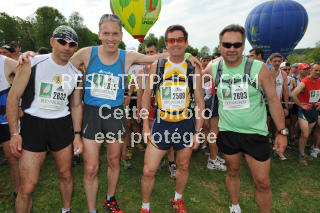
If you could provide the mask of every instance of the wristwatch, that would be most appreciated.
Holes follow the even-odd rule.
[[[286,128],[279,130],[278,133],[284,136],[288,136],[289,135],[289,131],[288,128]]]
[[[77,134],[79,134],[81,137],[81,131],[74,131],[75,136]]]

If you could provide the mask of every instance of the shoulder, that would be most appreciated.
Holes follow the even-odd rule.
[[[48,61],[48,60],[50,57],[51,52],[50,54],[38,55],[37,55],[33,57],[29,57],[31,63],[31,67],[36,65],[42,62],[47,61]]]

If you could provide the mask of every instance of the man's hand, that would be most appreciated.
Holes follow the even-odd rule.
[[[22,154],[21,155],[22,149],[22,138],[20,134],[16,135],[15,135],[11,137],[9,144],[11,152],[15,157],[20,158]]]
[[[36,56],[36,53],[31,51],[29,51],[24,53],[19,57],[18,62],[16,67],[18,68],[25,64],[31,63],[30,62],[30,61],[28,57],[32,57]]]
[[[195,57],[191,55],[190,56],[188,60],[191,62],[192,66],[196,67],[198,65],[201,69],[202,70],[203,69],[202,66],[201,62]]]
[[[77,136],[76,134],[73,142],[73,151],[75,155],[79,155],[80,154],[83,152],[83,145],[82,140],[80,136],[80,135],[77,134]]]
[[[275,139],[275,143],[273,149],[273,150],[277,150],[277,149],[279,150],[278,155],[281,156],[282,156],[287,146],[287,136],[286,136],[279,134],[278,134]]]
[[[192,148],[193,150],[197,150],[198,149],[200,145],[199,134],[195,133],[193,136],[193,138],[192,143],[193,141]]]

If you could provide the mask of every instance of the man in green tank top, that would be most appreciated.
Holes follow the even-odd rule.
[[[279,133],[276,139],[274,149],[280,148],[279,155],[282,155],[287,145],[287,141],[283,110],[280,102],[276,94],[274,81],[267,67],[264,63],[257,60],[250,61],[242,55],[245,48],[245,30],[242,26],[236,25],[229,25],[222,30],[219,36],[220,40],[219,48],[223,59],[208,66],[202,73],[212,76],[219,101],[219,131],[217,142],[219,149],[223,152],[227,167],[226,184],[232,203],[230,210],[231,213],[237,213],[242,212],[239,205],[240,179],[240,166],[243,153],[251,172],[256,187],[255,196],[255,200],[258,206],[260,212],[271,212],[272,200],[272,193],[270,187],[270,179],[269,175],[270,167],[270,150],[267,136],[268,132],[266,121],[267,116],[265,104],[263,100],[263,94],[265,94],[267,99],[272,117]]]

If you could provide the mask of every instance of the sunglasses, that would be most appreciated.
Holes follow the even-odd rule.
[[[290,68],[283,68],[282,70],[286,71],[290,71]]]
[[[181,44],[185,42],[185,38],[183,37],[179,37],[177,38],[168,38],[167,41],[169,44],[174,44],[176,42],[179,44]]]
[[[225,48],[231,48],[232,46],[237,49],[241,47],[242,47],[243,43],[241,42],[232,43],[226,42],[222,42],[222,46]]]
[[[72,48],[78,45],[77,44],[76,42],[67,42],[66,40],[62,39],[57,39],[57,42],[63,46],[66,46],[64,45],[69,44],[69,47]]]

